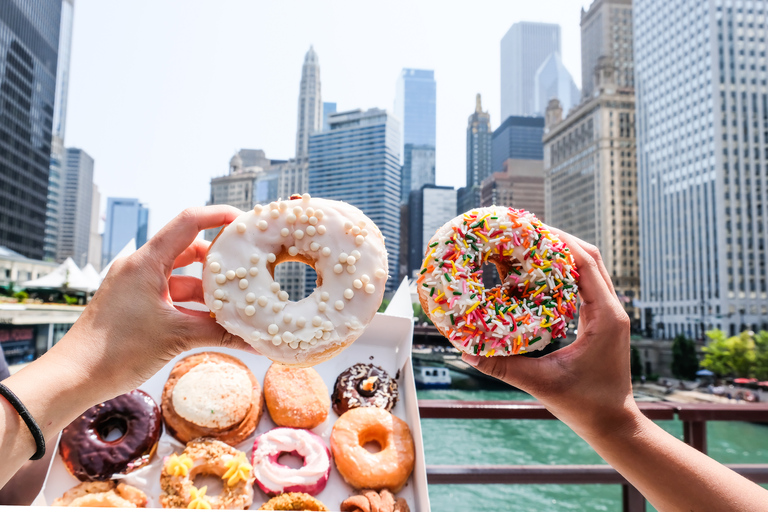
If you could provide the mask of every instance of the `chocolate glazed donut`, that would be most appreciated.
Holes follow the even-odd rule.
[[[364,363],[358,363],[345,370],[337,378],[331,399],[334,411],[340,416],[350,409],[361,407],[368,407],[372,406],[381,408],[390,412],[398,400],[399,395],[397,382],[389,376],[387,372],[380,367]]]
[[[59,451],[68,471],[81,481],[99,481],[110,480],[114,474],[125,474],[147,464],[154,453],[162,428],[161,416],[159,408],[152,398],[143,391],[135,390],[92,407],[66,427],[62,431]],[[117,429],[123,434],[112,442],[105,439],[111,431]]]

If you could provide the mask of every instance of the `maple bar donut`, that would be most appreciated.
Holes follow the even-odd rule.
[[[325,488],[330,472],[331,452],[319,436],[307,430],[279,427],[264,433],[256,438],[253,449],[252,460],[256,482],[261,489],[269,495],[274,495],[289,492],[306,493],[315,496]],[[303,465],[299,468],[292,468],[282,464],[277,460],[284,454],[294,455],[303,459]]]
[[[337,377],[331,399],[334,411],[340,416],[350,409],[358,407],[379,407],[390,412],[397,402],[399,395],[397,382],[382,368],[368,363],[358,363],[345,370]]]
[[[566,337],[567,323],[575,314],[578,274],[571,254],[564,242],[546,228],[532,213],[511,208],[493,206],[473,210],[457,217],[442,226],[429,242],[417,286],[421,304],[437,328],[459,350],[473,355],[498,356],[522,353],[543,349],[552,339]],[[485,289],[481,275],[484,264],[495,264],[502,284],[491,289]]]
[[[253,467],[248,463],[245,453],[215,439],[209,438],[201,438],[189,442],[181,454],[173,454],[165,459],[160,478],[161,491],[160,501],[163,508],[228,509],[247,509],[253,502]],[[194,484],[194,477],[201,474],[222,478],[222,491],[217,495],[207,496],[207,485],[197,489]]]
[[[81,481],[103,481],[112,479],[113,475],[126,474],[147,464],[154,453],[162,430],[161,414],[157,405],[149,395],[140,390],[134,390],[90,408],[62,430],[59,452],[68,471]],[[114,440],[106,440],[112,430],[118,430],[122,435]]]
[[[275,424],[282,427],[287,427],[309,429],[315,428],[326,420],[330,407],[330,401],[327,387],[318,372],[313,368],[300,368],[290,367],[274,362],[268,369],[264,378],[264,393],[265,401],[271,417]]]
[[[219,352],[201,352],[189,356],[178,361],[171,371],[162,393],[162,413],[168,432],[184,444],[198,437],[212,437],[236,446],[253,433],[259,422],[263,410],[261,388],[256,378],[244,363],[234,357]]]
[[[413,470],[415,461],[414,444],[408,425],[402,420],[383,409],[375,407],[361,407],[348,410],[335,423],[330,438],[332,452],[338,471],[349,484],[358,489],[373,489],[380,491],[386,488],[396,493],[403,487]],[[377,442],[382,450],[374,454],[369,452],[364,445],[370,442]]]
[[[205,302],[218,322],[231,333],[240,336],[258,352],[277,362],[293,366],[312,366],[333,357],[359,337],[372,319],[381,303],[388,274],[387,255],[382,234],[372,221],[354,206],[342,202],[313,198],[305,194],[286,201],[273,202],[265,206],[257,205],[222,229],[211,245],[205,260],[202,281]],[[288,294],[273,277],[276,265],[289,261],[298,261],[313,267],[317,273],[317,287],[310,296],[296,302],[291,301]]]

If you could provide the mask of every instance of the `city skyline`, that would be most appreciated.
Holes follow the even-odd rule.
[[[295,153],[295,128],[300,62],[310,45],[314,46],[323,64],[323,97],[337,103],[339,110],[376,107],[390,110],[394,100],[393,81],[403,67],[433,69],[440,84],[437,95],[437,145],[444,149],[437,156],[437,184],[461,186],[464,180],[466,106],[481,92],[494,121],[499,122],[498,42],[513,23],[523,20],[554,22],[562,26],[565,65],[574,77],[580,76],[579,28],[580,10],[590,2],[556,2],[558,9],[488,2],[479,7],[500,14],[481,29],[466,34],[465,19],[478,9],[460,8],[444,14],[436,3],[426,3],[410,9],[413,20],[399,20],[396,5],[384,13],[345,3],[325,10],[303,3],[302,10],[329,19],[350,20],[370,13],[404,28],[419,26],[424,34],[406,41],[385,42],[378,30],[364,30],[349,23],[351,33],[342,38],[328,34],[319,24],[293,20],[293,12],[271,5],[228,4],[214,10],[197,3],[182,12],[172,6],[158,6],[154,17],[146,20],[135,5],[129,9],[85,0],[77,2],[73,42],[66,144],[86,148],[99,163],[94,178],[104,197],[120,195],[137,196],[152,209],[150,235],[186,207],[205,204],[210,177],[227,173],[226,162],[238,148],[257,146],[276,158],[288,159]],[[255,17],[275,19],[276,24],[292,27],[280,34],[254,34],[246,28]],[[201,31],[222,34],[213,41],[199,37]],[[204,70],[199,65],[201,56],[212,56]],[[113,102],[116,90],[125,91],[119,104]],[[144,36],[138,41],[130,35],[138,27]],[[349,45],[352,34],[365,44]],[[167,194],[183,183],[183,193]],[[246,60],[255,73],[242,66]],[[465,35],[454,37],[459,27]],[[239,71],[231,80],[233,66]]]

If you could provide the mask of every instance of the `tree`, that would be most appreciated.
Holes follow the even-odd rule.
[[[701,365],[720,376],[745,377],[751,377],[755,374],[757,357],[756,344],[752,334],[746,331],[737,336],[727,338],[723,331],[717,329],[707,332],[710,341],[704,349],[705,357]]]
[[[413,303],[414,317],[418,318],[418,324],[422,324],[425,322],[431,325],[433,325],[431,320],[423,310],[420,303]]]
[[[699,362],[694,341],[680,334],[674,338],[672,349],[672,365],[671,367],[674,377],[685,380],[694,380],[699,367]]]
[[[642,376],[643,372],[643,367],[639,351],[636,346],[631,346],[630,362],[631,364],[631,374],[633,378]]]
[[[755,377],[761,380],[768,380],[768,332],[764,331],[761,331],[754,336],[755,347]]]

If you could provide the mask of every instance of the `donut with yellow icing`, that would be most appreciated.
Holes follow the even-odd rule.
[[[231,333],[241,337],[259,353],[279,363],[294,366],[312,366],[333,357],[359,337],[374,316],[382,300],[388,274],[387,255],[382,234],[373,222],[357,208],[347,203],[316,198],[305,194],[264,206],[259,205],[237,217],[232,223],[222,229],[209,248],[204,264],[202,283],[205,302],[219,323]],[[318,274],[316,290],[309,296],[294,303],[274,278],[274,267],[286,261],[297,261],[312,266]]]

